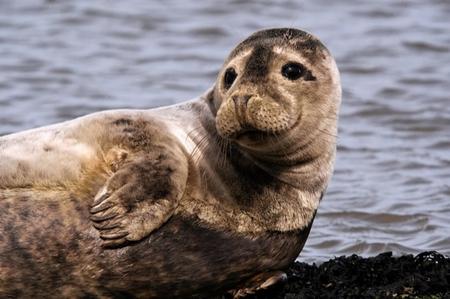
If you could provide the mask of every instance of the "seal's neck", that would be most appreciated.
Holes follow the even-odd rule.
[[[317,190],[321,185],[324,189],[333,170],[333,163],[335,155],[335,147],[328,145],[321,145],[316,141],[303,146],[289,146],[275,153],[265,153],[257,152],[247,149],[242,150],[247,159],[251,160],[254,164],[273,177],[299,190]]]

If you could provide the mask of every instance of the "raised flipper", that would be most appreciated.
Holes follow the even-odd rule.
[[[157,229],[169,219],[175,210],[184,191],[187,178],[187,162],[185,156],[171,149],[164,150],[159,147],[152,152],[141,153],[130,156],[122,152],[113,155],[125,160],[121,163],[116,163],[117,171],[109,178],[104,186],[95,197],[91,210],[91,219],[95,228],[99,231],[104,247],[116,247],[131,241],[138,241],[149,235],[153,231]]]

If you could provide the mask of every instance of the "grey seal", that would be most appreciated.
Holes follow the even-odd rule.
[[[226,60],[213,87],[197,99],[177,105],[148,110],[119,110],[99,112],[66,122],[0,137],[0,297],[141,298],[184,298],[192,296],[209,296],[229,290],[237,298],[285,279],[284,269],[297,258],[307,238],[317,209],[332,173],[336,147],[337,120],[341,97],[339,73],[332,55],[317,38],[301,30],[281,28],[256,32],[238,45]]]

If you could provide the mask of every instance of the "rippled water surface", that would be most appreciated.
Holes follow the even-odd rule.
[[[370,255],[389,250],[399,254],[435,249],[450,255],[450,0],[418,1],[409,0],[351,1],[243,1],[93,1],[89,0],[63,1],[0,0],[0,135],[69,119],[95,111],[120,107],[147,108],[180,102],[195,97],[211,86],[226,55],[241,40],[254,31],[264,28],[286,26],[303,28],[319,36],[335,56],[342,75],[343,95],[338,152],[335,175],[320,209],[302,257],[308,261],[317,261],[337,255],[354,253]]]

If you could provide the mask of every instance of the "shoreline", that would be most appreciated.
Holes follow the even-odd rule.
[[[254,295],[245,298],[255,299],[332,298],[423,298],[431,299],[450,298],[450,258],[434,251],[420,253],[415,256],[411,255],[393,256],[391,252],[382,253],[376,256],[364,258],[356,255],[336,257],[319,265],[296,262],[286,271],[288,279],[284,284],[265,291],[260,291]]]

